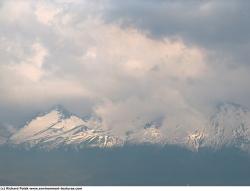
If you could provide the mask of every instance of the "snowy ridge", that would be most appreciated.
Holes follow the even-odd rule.
[[[128,142],[135,144],[158,144],[163,145],[165,144],[165,140],[164,133],[161,131],[162,119],[157,119],[159,120],[152,121],[145,124],[144,126],[145,127],[140,129],[135,132],[131,133],[130,137],[127,138]]]
[[[162,124],[163,119],[159,119],[146,123],[143,128],[135,128],[135,131],[132,131],[123,136],[115,136],[111,130],[102,129],[102,121],[97,117],[91,116],[87,118],[82,118],[70,113],[62,107],[56,107],[46,113],[40,114],[29,122],[22,128],[11,136],[4,136],[0,131],[0,144],[9,143],[7,144],[18,146],[22,145],[27,148],[36,147],[48,149],[52,149],[62,147],[72,147],[76,148],[91,147],[98,147],[102,148],[107,147],[119,147],[125,144],[155,144],[159,145],[172,144],[180,145],[188,148],[194,151],[198,151],[201,147],[210,147],[215,149],[219,149],[223,147],[232,146],[246,151],[250,151],[250,112],[248,109],[236,104],[229,103],[225,103],[217,106],[216,110],[209,120],[206,128],[200,129],[189,130],[189,132],[183,132],[176,134],[168,134],[167,130],[163,131]],[[177,131],[183,131],[183,125],[179,124],[176,128]]]
[[[187,142],[188,144],[187,145],[193,150],[198,151],[201,146],[202,148],[203,142],[204,144],[205,136],[204,131],[200,131],[196,130],[194,133],[190,134],[187,138],[188,139]]]
[[[250,148],[250,112],[248,109],[236,104],[230,103],[220,104],[217,108],[217,112],[212,117],[210,121],[210,125],[208,129],[207,144],[214,148],[220,148],[224,146],[233,146],[245,150]]]
[[[80,118],[61,109],[57,107],[49,112],[39,116],[32,120],[16,133],[11,136],[8,143],[12,145],[23,145],[26,147],[38,147],[42,148],[51,149],[69,145],[79,146],[83,145],[87,145],[91,147],[111,147],[123,143],[119,139],[100,129],[98,122],[93,120],[85,121]]]

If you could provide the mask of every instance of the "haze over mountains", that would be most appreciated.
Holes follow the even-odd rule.
[[[249,110],[242,106],[250,107],[249,73],[250,69],[249,44],[249,3],[244,1],[200,1],[189,3],[180,1],[128,1],[124,2],[108,1],[64,0],[60,1],[40,1],[30,0],[24,1],[4,0],[0,5],[0,23],[3,29],[0,33],[0,79],[0,123],[1,144],[52,149],[60,147],[112,147],[127,144],[137,144],[180,145],[193,150],[208,146],[214,148],[232,145],[246,151],[249,146]],[[28,117],[34,111],[43,111],[55,103],[60,103],[81,116],[71,115],[55,109],[30,119]],[[229,101],[243,106],[227,103],[214,108],[212,107],[222,101]],[[10,131],[8,124],[18,127],[17,132]],[[81,117],[92,112],[90,119]],[[23,119],[29,119],[27,125],[22,125]]]
[[[209,147],[214,149],[218,149],[224,147],[234,147],[246,151],[250,151],[250,112],[246,107],[231,103],[223,103],[218,105],[213,115],[208,117],[209,120],[207,124],[204,124],[205,128],[195,129],[185,132],[185,128],[179,128],[183,125],[181,121],[178,126],[172,128],[169,133],[163,128],[163,118],[159,118],[153,121],[146,122],[142,128],[134,128],[134,131],[127,132],[122,136],[117,135],[110,129],[103,128],[102,120],[97,116],[91,116],[83,118],[71,113],[61,106],[56,106],[47,112],[39,114],[39,115],[27,122],[25,126],[15,131],[7,128],[2,128],[1,131],[0,143],[3,145],[25,148],[37,148],[49,150],[59,148],[78,148],[95,147],[104,148],[121,147],[125,145],[137,145],[150,144],[163,146],[169,144],[185,147],[194,151],[198,151],[201,147]]]
[[[45,185],[57,184],[86,185],[185,185],[189,184],[208,185],[250,185],[250,53],[250,1],[242,0],[206,0],[194,1],[172,0],[108,0],[104,1],[98,0],[0,0],[0,168],[0,184]],[[63,105],[53,107],[54,103]]]

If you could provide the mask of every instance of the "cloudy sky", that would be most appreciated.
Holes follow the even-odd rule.
[[[166,119],[166,126],[171,127],[181,122],[187,127],[201,127],[219,102],[234,102],[250,108],[250,53],[250,2],[243,0],[222,0],[218,1],[202,0],[191,1],[179,0],[129,0],[125,1],[109,0],[40,0],[1,0],[0,5],[0,120],[2,124],[19,125],[28,119],[37,112],[45,110],[56,104],[61,104],[70,110],[82,116],[94,113],[103,119],[104,126],[122,133],[134,127],[160,117]]]

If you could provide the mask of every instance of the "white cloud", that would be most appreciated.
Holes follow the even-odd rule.
[[[53,4],[45,3],[38,3],[36,7],[35,14],[37,17],[38,21],[44,24],[48,25],[52,24],[52,22],[54,18],[60,11],[60,9],[54,6],[51,5]]]
[[[179,36],[174,38],[165,37],[160,40],[150,37],[146,32],[130,27],[123,28],[115,24],[105,22],[101,16],[101,11],[105,6],[101,3],[90,3],[86,1],[72,2],[28,1],[15,12],[15,6],[12,1],[6,1],[1,8],[0,19],[9,30],[1,31],[0,48],[0,87],[1,91],[0,103],[7,103],[11,105],[43,105],[71,100],[89,100],[93,111],[103,119],[104,127],[112,130],[117,134],[123,134],[135,128],[141,128],[144,124],[160,116],[165,118],[163,125],[166,136],[177,135],[182,138],[183,134],[191,132],[204,124],[207,109],[211,104],[221,100],[231,100],[246,103],[250,93],[247,83],[249,79],[249,68],[243,65],[239,68],[229,68],[230,59],[218,58],[218,54],[211,54],[212,51],[200,46],[188,43]],[[22,32],[15,31],[12,27],[18,25]],[[175,127],[181,127],[181,131]]]
[[[31,6],[30,1],[17,1],[9,0],[11,1],[6,1],[2,2],[0,9],[0,22],[15,22],[17,21],[22,23],[24,18],[28,18],[32,14],[32,10]]]
[[[42,66],[43,66],[44,60],[48,54],[48,52],[46,48],[41,45],[42,44],[35,42],[37,43],[32,44],[31,48],[32,52],[33,53],[19,63],[15,63],[9,66],[10,70],[14,70],[12,71],[14,72],[21,75],[30,80],[34,81],[38,81],[41,79],[45,72]]]

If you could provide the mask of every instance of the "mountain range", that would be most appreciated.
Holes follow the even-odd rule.
[[[123,136],[114,135],[111,130],[104,129],[102,126],[102,120],[95,116],[93,116],[82,118],[68,111],[63,106],[56,106],[47,112],[40,114],[26,123],[23,127],[17,130],[6,127],[0,128],[0,144],[5,145],[29,149],[30,148],[37,148],[49,150],[59,148],[75,148],[79,149],[89,147],[109,148],[116,147],[121,147],[128,144],[154,144],[163,146],[170,143],[165,131],[162,131],[162,118],[146,123],[143,128],[130,132]],[[223,147],[234,147],[246,151],[250,151],[250,110],[240,105],[232,103],[224,103],[217,106],[213,115],[209,117],[208,124],[206,124],[206,128],[197,129],[182,137],[182,141],[176,141],[174,144],[183,146],[192,150],[197,151],[203,147],[208,147],[216,149],[219,149]]]

